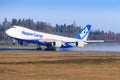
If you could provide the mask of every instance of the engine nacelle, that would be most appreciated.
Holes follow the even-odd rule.
[[[86,45],[88,43],[86,43],[82,41],[79,41],[74,44],[78,47],[82,47]]]
[[[62,42],[60,41],[54,41],[56,42],[52,42],[52,46],[54,47],[58,47],[58,48],[62,46]]]

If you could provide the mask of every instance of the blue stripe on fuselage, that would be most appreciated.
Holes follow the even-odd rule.
[[[42,42],[38,40],[28,40],[15,38],[14,39],[27,42],[32,43],[43,45],[48,45],[44,42]],[[75,47],[75,44],[73,43],[66,43],[66,44],[60,47],[61,48],[68,48]]]

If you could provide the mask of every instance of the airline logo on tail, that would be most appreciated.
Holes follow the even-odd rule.
[[[89,32],[88,33],[88,28],[87,27],[81,32],[80,36],[82,40]]]
[[[90,31],[91,27],[91,25],[87,25],[76,37],[78,39],[82,39],[80,40],[86,41]]]

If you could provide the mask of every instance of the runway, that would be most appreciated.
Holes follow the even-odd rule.
[[[94,44],[88,44],[87,46],[80,48],[57,48],[57,51],[62,52],[110,52],[119,53],[120,51],[120,43],[96,43],[98,44],[92,43]],[[5,45],[1,45],[0,47],[0,51],[19,51],[17,52],[26,51],[34,51],[39,52],[40,50],[36,50],[36,46],[30,46],[32,45],[26,46],[19,46],[13,45],[9,46]],[[43,51],[44,51],[46,50],[41,50]]]
[[[66,49],[62,48],[58,48],[57,51],[57,52],[103,52],[112,53],[110,52],[119,53],[120,51],[120,50],[115,50],[107,48],[108,49],[94,48],[70,48]],[[34,48],[26,48],[22,47],[24,48],[20,47],[22,48],[0,48],[0,52],[4,52],[2,51],[6,52],[4,51],[10,52],[8,51],[17,52],[28,52],[32,51],[37,52],[42,52],[40,51],[44,52],[48,52],[44,50],[37,50]],[[52,51],[55,52],[56,52],[56,51]],[[114,49],[116,49],[115,47]]]
[[[31,49],[17,48],[0,48],[0,53],[1,51],[4,52],[2,51],[6,52],[4,51],[10,52],[8,51],[17,52],[32,52],[30,51],[38,52],[42,52],[40,51],[44,52],[48,52],[49,51],[41,50]],[[76,48],[73,48],[69,49],[58,49],[57,48],[57,52],[105,52],[110,53],[108,52],[112,53],[110,52],[119,53],[116,51],[101,51],[97,50],[99,51],[93,50],[89,50],[85,49],[87,50],[83,50]],[[56,52],[56,51],[52,51],[52,52]]]

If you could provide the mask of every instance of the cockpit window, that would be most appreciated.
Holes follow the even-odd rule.
[[[16,28],[14,25],[12,28]]]

